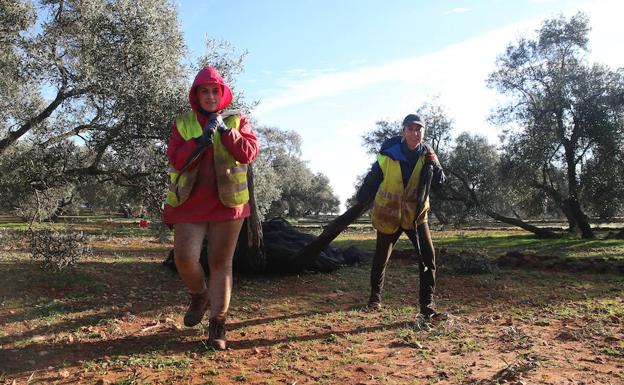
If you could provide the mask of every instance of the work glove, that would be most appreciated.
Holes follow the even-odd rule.
[[[433,165],[433,172],[432,187],[434,191],[439,191],[446,180],[446,177],[444,173],[441,165],[436,155],[433,150],[426,154],[426,162]]]
[[[217,130],[221,133],[224,133],[230,130],[230,129],[224,122],[220,114],[219,113],[216,117],[216,126]]]
[[[208,121],[204,124],[202,136],[196,139],[197,144],[203,147],[212,144],[213,139],[212,138],[218,126],[218,122],[219,114],[213,113],[208,116]]]

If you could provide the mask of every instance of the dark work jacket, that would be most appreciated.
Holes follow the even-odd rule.
[[[415,166],[419,158],[423,151],[433,153],[433,149],[426,144],[421,144],[414,150],[409,149],[401,136],[396,136],[385,141],[381,147],[380,153],[400,162],[403,186],[406,187]],[[362,185],[358,190],[356,196],[358,202],[363,203],[372,202],[376,194],[383,179],[383,173],[378,162],[375,161],[370,170],[364,179]],[[433,166],[432,190],[439,189],[446,179],[442,168],[436,156]]]

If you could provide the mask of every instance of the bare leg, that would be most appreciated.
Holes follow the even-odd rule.
[[[191,295],[191,301],[184,317],[184,324],[188,327],[192,327],[200,323],[209,305],[209,294],[206,286],[204,272],[199,261],[202,243],[207,231],[207,224],[187,224],[175,224],[174,255],[177,269],[182,279],[188,288]]]
[[[206,288],[204,272],[199,261],[202,243],[207,231],[207,224],[203,223],[181,223],[174,225],[174,255],[176,267],[180,276],[186,285],[191,294],[197,294],[203,292]]]
[[[209,288],[211,307],[211,318],[216,317],[224,318],[229,307],[232,285],[232,262],[236,244],[242,225],[244,218],[235,220],[209,223],[208,228],[208,240],[209,250],[208,259],[210,271],[209,284]]]

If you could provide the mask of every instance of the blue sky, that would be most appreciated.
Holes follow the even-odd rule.
[[[501,97],[485,87],[484,79],[494,68],[494,61],[507,45],[522,36],[531,36],[542,21],[560,13],[569,16],[581,10],[589,14],[592,27],[590,60],[604,63],[613,67],[624,67],[624,24],[618,19],[624,10],[624,4],[617,0],[578,1],[574,0],[386,1],[350,0],[200,1],[179,0],[179,15],[186,42],[194,56],[203,54],[206,36],[226,40],[239,50],[248,50],[244,73],[237,78],[236,89],[244,91],[247,100],[261,102],[252,114],[258,123],[296,131],[303,138],[302,155],[314,172],[322,172],[329,177],[334,190],[343,202],[354,192],[355,177],[368,169],[373,159],[363,151],[361,135],[373,128],[379,119],[398,120],[436,96],[454,121],[455,134],[465,131],[486,135],[494,144],[497,140],[497,128],[487,123],[487,117]]]

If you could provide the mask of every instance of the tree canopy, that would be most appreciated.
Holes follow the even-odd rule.
[[[146,207],[155,218],[159,216],[167,180],[166,146],[174,116],[188,108],[188,87],[196,70],[209,64],[217,68],[234,90],[234,107],[250,114],[256,102],[248,102],[236,87],[236,78],[243,70],[246,51],[239,52],[226,41],[207,39],[204,53],[192,64],[180,30],[176,6],[168,0],[114,1],[86,0],[0,1],[0,153],[2,210],[11,210],[25,217],[53,218],[63,207],[80,202],[90,207],[132,205]],[[561,16],[544,21],[534,37],[517,39],[499,57],[486,83],[507,98],[490,118],[503,129],[501,149],[494,148],[482,137],[462,133],[451,146],[452,119],[436,98],[413,111],[426,117],[426,139],[449,172],[450,193],[432,202],[433,210],[444,221],[446,217],[468,218],[479,214],[514,219],[558,211],[582,237],[592,238],[589,216],[608,218],[622,212],[624,199],[624,71],[588,62],[589,19],[581,13],[567,19]],[[296,132],[272,127],[255,127],[261,142],[261,153],[255,165],[256,200],[261,214],[269,216],[336,212],[339,204],[325,175],[312,172],[301,156],[301,138]],[[401,134],[401,121],[381,121],[363,136],[363,147],[372,155],[386,138]],[[46,213],[32,211],[35,204]]]
[[[587,63],[589,23],[587,16],[580,13],[568,19],[560,17],[544,21],[535,39],[523,38],[508,46],[506,50],[497,60],[497,69],[489,76],[488,85],[509,97],[509,103],[500,107],[492,119],[499,124],[514,124],[504,134],[503,160],[509,175],[550,198],[567,218],[571,228],[577,230],[585,239],[594,237],[587,214],[588,208],[603,213],[606,207],[620,206],[622,184],[615,185],[621,177],[624,130],[622,115],[624,104],[624,73],[622,69],[612,70],[602,65]],[[593,203],[582,201],[594,196]]]
[[[4,26],[0,33],[0,169],[5,177],[0,182],[0,189],[5,197],[1,209],[14,211],[26,217],[33,216],[35,206],[38,219],[51,219],[62,206],[80,202],[90,207],[146,206],[155,218],[159,216],[167,180],[166,146],[174,117],[188,107],[188,88],[193,75],[202,67],[209,65],[217,69],[234,91],[233,108],[249,114],[255,103],[247,103],[242,92],[236,90],[236,78],[242,71],[246,51],[238,52],[228,41],[207,39],[204,53],[192,64],[185,59],[187,52],[179,26],[176,7],[167,0],[116,1],[82,0],[62,0],[33,3],[22,1],[0,3],[0,16]],[[301,138],[293,132],[266,128],[261,132],[262,154],[256,165],[257,202],[261,211],[266,213],[282,204],[286,205],[285,211],[294,214],[336,211],[339,204],[325,175],[314,175],[300,159]],[[97,195],[89,186],[94,184],[100,187]]]
[[[331,188],[329,178],[321,173],[313,173],[301,158],[301,137],[296,132],[277,128],[259,126],[257,131],[261,144],[261,152],[257,162],[270,171],[267,175],[271,175],[270,179],[262,176],[257,183],[262,194],[272,189],[272,195],[259,198],[264,200],[261,206],[261,213],[268,217],[281,216],[298,216],[311,214],[334,213],[338,211],[340,202]]]
[[[157,0],[104,2],[95,0],[75,1],[43,1],[35,5],[27,1],[1,2],[2,14],[15,19],[19,23],[2,23],[14,27],[2,33],[2,81],[0,85],[0,156],[19,149],[23,161],[15,165],[22,187],[13,189],[32,194],[51,188],[63,188],[68,190],[90,178],[102,184],[110,181],[122,186],[133,187],[146,196],[153,190],[160,198],[166,169],[164,150],[173,117],[185,105],[186,71],[181,60],[185,47],[178,25],[176,8],[167,1]],[[32,181],[25,169],[29,164],[41,174],[45,169],[45,182],[39,175]]]

